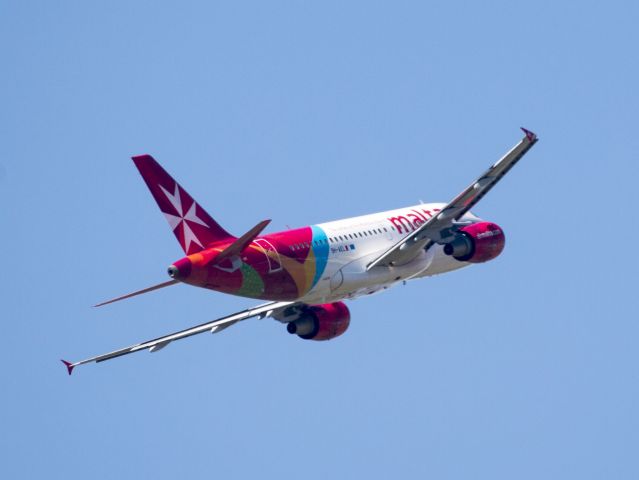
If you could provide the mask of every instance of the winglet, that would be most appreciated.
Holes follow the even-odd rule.
[[[530,131],[523,127],[520,127],[521,129],[525,134],[528,140],[531,141],[531,142],[536,140],[537,138],[536,134]]]
[[[71,375],[75,365],[70,362],[66,361],[63,359],[61,359],[61,361],[66,367],[68,371],[68,374]]]

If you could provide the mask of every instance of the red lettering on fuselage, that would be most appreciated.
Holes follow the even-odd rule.
[[[412,210],[406,213],[406,216],[400,215],[388,218],[388,219],[398,233],[407,233],[415,230],[425,223],[429,219],[433,217],[433,214],[442,210],[437,208],[431,212],[430,210],[422,209],[422,213],[415,209]]]
[[[402,216],[392,217],[388,218],[388,219],[396,230],[401,234],[404,228],[408,233],[410,226],[411,230],[414,230],[414,226],[412,224],[406,217]]]

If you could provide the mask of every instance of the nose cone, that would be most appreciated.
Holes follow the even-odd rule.
[[[168,267],[168,273],[170,277],[177,280],[181,280],[186,278],[190,275],[192,266],[191,260],[184,258],[177,261],[173,264]]]

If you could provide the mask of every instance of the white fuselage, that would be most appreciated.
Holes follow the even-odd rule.
[[[326,267],[319,281],[300,301],[311,304],[333,302],[345,299],[351,299],[381,291],[406,280],[434,275],[458,269],[470,265],[443,254],[443,246],[435,244],[426,251],[423,250],[408,262],[401,265],[389,266],[376,266],[367,271],[367,265],[415,230],[444,207],[444,203],[430,203],[330,222],[315,225],[325,232],[330,246]],[[468,212],[462,220],[480,221],[477,217]]]

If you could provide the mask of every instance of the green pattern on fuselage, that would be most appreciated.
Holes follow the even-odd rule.
[[[244,262],[240,268],[243,276],[242,285],[236,293],[238,295],[248,297],[258,298],[264,293],[264,283],[258,272],[249,265]]]

